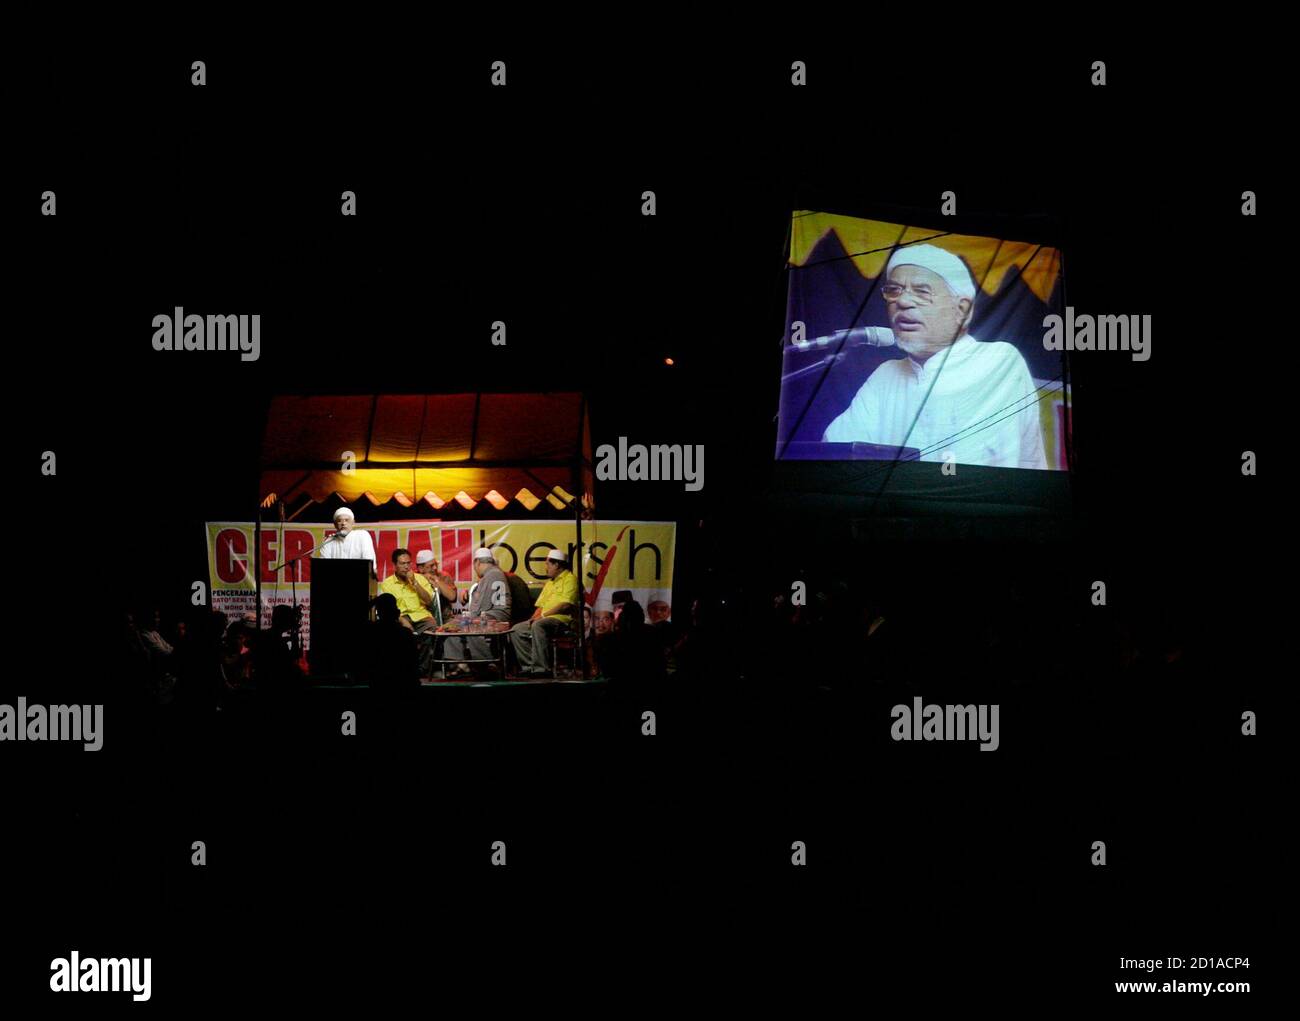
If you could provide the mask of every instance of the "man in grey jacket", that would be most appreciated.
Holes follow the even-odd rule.
[[[511,620],[512,598],[511,588],[505,574],[496,563],[492,550],[480,547],[475,553],[473,559],[474,572],[478,580],[468,610],[470,619],[502,621],[508,624]],[[466,659],[485,660],[492,656],[490,640],[483,635],[453,636],[445,638],[444,657],[448,659]]]

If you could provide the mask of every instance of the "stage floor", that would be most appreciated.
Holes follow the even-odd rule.
[[[421,686],[425,688],[452,686],[492,687],[603,684],[607,682],[605,678],[585,680],[579,677],[570,679],[556,678],[509,678],[496,680],[468,678],[421,680]]]
[[[429,689],[449,687],[528,687],[566,685],[603,685],[607,683],[607,679],[603,677],[584,680],[580,678],[563,678],[559,679],[537,678],[478,679],[470,678],[420,680],[421,689]],[[347,690],[368,689],[369,685],[359,683],[355,684],[323,683],[310,685],[311,690]]]

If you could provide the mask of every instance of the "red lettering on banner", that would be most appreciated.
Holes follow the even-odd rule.
[[[278,566],[277,552],[279,535],[276,531],[264,530],[261,534],[261,579],[263,585],[274,583],[278,574],[271,569]]]
[[[282,581],[286,583],[293,581],[310,583],[310,557],[302,555],[313,547],[314,541],[311,532],[295,529],[284,532],[284,543],[283,556],[286,562],[292,562],[280,572]]]
[[[376,553],[377,559],[376,570],[380,583],[392,573],[392,554],[399,546],[399,533],[395,530],[384,530],[378,532],[376,536]]]
[[[471,529],[441,529],[440,534],[442,554],[441,559],[441,569],[448,574],[458,583],[474,581],[472,570],[472,548],[473,538]]]
[[[411,555],[413,564],[416,560],[419,552],[423,550],[432,550],[431,534],[429,529],[422,529],[412,528],[409,533],[406,546]]]
[[[242,582],[249,574],[246,557],[248,550],[247,538],[243,531],[238,529],[223,529],[216,536],[214,542],[214,559],[216,572],[219,580],[226,584],[236,584]]]

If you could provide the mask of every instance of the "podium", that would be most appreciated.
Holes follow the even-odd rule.
[[[823,461],[838,460],[911,461],[918,460],[921,452],[919,448],[894,446],[864,442],[829,442],[797,440],[786,443],[783,449],[778,441],[778,454],[780,460],[816,460]]]
[[[364,644],[369,616],[371,592],[370,560],[339,560],[316,558],[311,562],[310,607],[310,642],[309,659],[312,675],[316,677],[351,675],[355,676]]]

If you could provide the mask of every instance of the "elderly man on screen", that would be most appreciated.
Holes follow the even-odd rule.
[[[364,559],[370,561],[371,578],[376,577],[376,554],[373,539],[368,531],[355,529],[355,515],[348,507],[341,507],[334,514],[335,533],[318,547],[317,554],[322,559]]]
[[[830,442],[862,442],[918,448],[924,461],[946,461],[949,456],[963,464],[1047,469],[1036,389],[1021,353],[1008,342],[981,342],[968,333],[977,286],[961,258],[935,246],[921,244],[897,248],[886,266],[882,291],[896,343],[907,357],[885,361],[865,381],[848,407],[828,425],[823,438]]]
[[[511,629],[510,638],[523,676],[541,677],[550,675],[550,655],[551,639],[555,632],[569,627],[579,603],[577,578],[569,568],[568,559],[563,551],[554,548],[547,554],[546,567],[548,579],[539,595],[531,618],[517,624]]]

